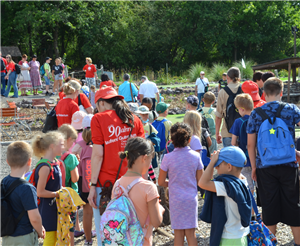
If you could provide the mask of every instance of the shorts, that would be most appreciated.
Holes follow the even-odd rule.
[[[44,76],[46,85],[50,85],[50,79],[46,76]]]
[[[55,80],[63,80],[63,78],[62,74],[56,74],[55,76]]]
[[[254,181],[252,179],[252,168],[248,166],[249,167],[244,167],[241,172],[245,177],[246,177],[249,188],[252,191],[254,191]]]
[[[86,203],[89,203],[87,197],[88,199],[89,192],[82,192],[82,176],[80,176],[78,182],[79,195],[82,200]]]
[[[10,245],[19,246],[38,246],[38,235],[35,231],[28,234],[20,236],[15,237],[9,236],[2,237],[2,245],[5,246],[12,246]]]
[[[93,85],[96,86],[96,82],[95,77],[90,78],[86,77],[85,79],[88,87],[90,88],[92,84]]]
[[[267,168],[256,169],[258,189],[260,199],[262,208],[262,215],[263,221],[267,226],[274,225],[281,222],[290,226],[300,226],[300,214],[299,193],[299,189],[298,168],[289,167],[287,166],[280,165]]]
[[[57,238],[57,232],[55,231],[47,231],[45,237],[43,244],[43,246],[52,246],[56,244]]]
[[[248,245],[247,236],[244,236],[244,237],[236,239],[230,239],[222,238],[219,246],[246,246]]]
[[[75,212],[70,212],[69,215],[70,213],[70,218],[73,224],[73,227],[69,229],[70,232],[74,232],[75,231],[76,219],[77,211]]]

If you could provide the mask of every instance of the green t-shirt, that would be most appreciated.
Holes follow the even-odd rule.
[[[47,76],[47,70],[49,72],[49,76],[51,76],[51,69],[49,64],[48,63],[44,63],[45,76]]]
[[[77,182],[75,183],[71,182],[71,171],[72,171],[78,166],[79,162],[77,158],[74,154],[69,154],[65,160],[64,159],[64,163],[66,168],[66,177],[65,181],[66,187],[70,187],[70,181],[71,183],[71,188],[75,190],[78,194],[78,186]]]

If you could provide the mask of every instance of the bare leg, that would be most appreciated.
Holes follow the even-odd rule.
[[[174,241],[174,245],[179,246],[183,246],[184,244],[184,242],[185,230],[177,230],[179,229],[175,230],[174,231],[175,236]]]
[[[58,80],[59,84],[58,87],[58,91],[59,89],[62,85],[62,80]]]
[[[70,234],[70,245],[73,246],[75,245],[74,240],[74,232],[69,232]]]
[[[58,85],[58,81],[56,80],[54,80],[53,91],[54,94],[56,92],[56,88]],[[59,88],[58,87],[58,89],[59,89]]]
[[[75,229],[76,231],[80,231],[81,230],[79,222],[78,209],[77,211],[76,214],[77,212],[76,218]]]
[[[295,244],[296,244],[300,245],[300,227],[292,227],[291,225],[291,229],[293,234]]]
[[[49,85],[46,85],[46,92],[49,92]]]
[[[276,235],[276,230],[277,224],[275,225],[267,226],[270,231],[275,235]]]
[[[83,226],[87,242],[91,240],[92,224],[93,215],[93,211],[92,207],[88,204],[84,205],[83,206]]]
[[[191,228],[193,229],[185,229],[184,232],[185,230],[185,235],[187,239],[188,243],[189,246],[197,246],[197,240],[195,232],[195,228]]]

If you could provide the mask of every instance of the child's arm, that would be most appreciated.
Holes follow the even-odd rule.
[[[255,182],[257,181],[256,176],[256,145],[257,137],[256,133],[252,133],[254,134],[247,134],[248,138],[247,141],[247,145],[248,153],[251,165],[252,171],[252,178]]]
[[[150,220],[151,225],[156,228],[162,223],[163,218],[163,214],[165,210],[159,203],[159,198],[155,198],[147,203]]]
[[[213,174],[214,168],[214,166],[216,163],[217,162],[220,151],[220,150],[216,151],[213,154],[210,162],[200,179],[199,183],[198,184],[202,189],[207,190],[212,192],[216,192],[216,188],[214,183],[215,182],[211,180]]]
[[[76,143],[74,147],[72,149],[72,154],[76,155],[76,154],[80,155],[82,149],[80,145],[77,143]]]
[[[231,144],[234,146],[238,146],[237,140],[237,136],[233,134],[232,135],[232,139]]]
[[[37,196],[43,198],[50,198],[59,197],[59,196],[58,192],[55,192],[49,191],[45,189],[47,182],[48,175],[50,174],[50,169],[48,166],[45,166],[41,167],[38,173],[39,177],[39,179],[37,185]]]
[[[39,238],[45,238],[45,230],[43,226],[42,225],[42,220],[40,214],[38,210],[38,208],[30,210],[28,210],[28,216],[31,224],[37,233]]]
[[[79,178],[79,175],[77,166],[70,172],[71,176],[71,181],[74,183],[78,182]]]
[[[196,175],[197,183],[198,185],[198,183],[204,172],[204,171],[202,168],[201,170],[197,170]]]
[[[212,141],[209,135],[207,138],[206,136],[206,140],[209,147],[212,145]]]
[[[159,186],[168,187],[168,182],[170,182],[166,180],[167,174],[167,172],[162,170],[161,168],[160,171],[158,179],[158,184]]]

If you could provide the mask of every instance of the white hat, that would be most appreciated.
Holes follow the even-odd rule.
[[[83,129],[87,128],[91,126],[91,122],[93,115],[94,114],[89,114],[85,116],[82,121],[82,127]]]
[[[203,71],[201,71],[200,74],[205,74],[205,72]]]
[[[77,130],[83,129],[82,128],[82,122],[83,118],[87,115],[85,112],[81,111],[79,111],[75,112],[72,116],[72,120],[71,125]]]
[[[143,105],[138,108],[139,114],[150,114],[151,113],[148,108],[148,107],[145,106]]]

